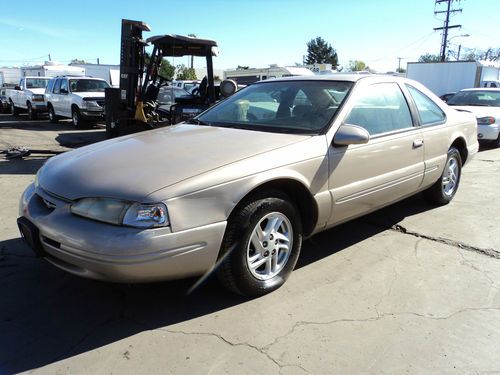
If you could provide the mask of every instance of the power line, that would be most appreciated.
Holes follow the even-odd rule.
[[[434,28],[434,31],[443,30],[443,34],[440,55],[441,61],[445,61],[446,55],[446,51],[448,40],[448,30],[452,28],[460,28],[462,25],[449,25],[450,15],[457,12],[462,12],[462,9],[452,9],[452,4],[454,0],[435,0],[435,7],[442,3],[447,3],[447,9],[444,11],[434,11],[435,16],[437,14],[446,13],[446,15],[443,26],[444,27]]]

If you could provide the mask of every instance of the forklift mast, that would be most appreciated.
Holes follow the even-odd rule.
[[[122,19],[121,40],[120,63],[120,82],[121,98],[126,106],[132,109],[134,109],[139,81],[142,77],[144,69],[144,50],[146,43],[142,38],[142,31],[150,31],[150,27],[146,24],[142,22]]]

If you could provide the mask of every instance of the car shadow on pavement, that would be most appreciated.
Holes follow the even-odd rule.
[[[94,131],[88,131],[65,133],[60,133],[55,139],[59,144],[60,146],[70,148],[76,148],[91,144],[102,141],[107,139],[105,131],[101,130]]]
[[[190,294],[190,289],[198,279],[191,279],[151,284],[125,285],[106,283],[80,278],[59,270],[45,261],[36,257],[20,238],[0,241],[0,373],[15,373],[30,370],[93,350],[144,331],[167,327],[228,308],[249,301],[249,299],[230,294],[211,277]],[[304,242],[303,250],[296,268],[305,267],[385,230],[401,219],[432,208],[418,196],[391,206],[390,212],[386,209],[319,234]]]

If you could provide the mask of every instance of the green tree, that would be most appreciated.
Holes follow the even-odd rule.
[[[169,80],[172,80],[175,74],[175,68],[167,59],[163,58],[158,72],[160,76]],[[146,52],[145,57],[145,63],[146,69],[149,64],[150,60],[150,54]]]
[[[316,37],[315,39],[311,39],[307,44],[307,49],[306,64],[314,64],[316,63],[321,64],[325,63],[327,64],[331,64],[333,69],[337,68],[338,62],[338,56],[336,50],[328,43],[324,39],[320,37]]]
[[[369,68],[363,61],[357,60],[352,61],[352,59],[349,63],[349,70],[354,71],[354,72],[368,70]]]
[[[179,80],[195,80],[197,79],[196,74],[194,68],[191,68],[187,67],[183,64],[179,64],[178,66],[177,64],[177,70],[176,79]]]
[[[418,62],[437,62],[441,61],[441,59],[439,55],[436,55],[428,53],[427,54],[421,55],[418,60]]]
[[[396,68],[396,72],[399,73],[406,73],[406,69],[402,68]]]
[[[82,59],[80,59],[74,58],[76,59],[72,59],[70,63],[70,65],[73,64],[86,64],[86,61]]]

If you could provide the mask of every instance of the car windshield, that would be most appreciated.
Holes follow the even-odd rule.
[[[322,131],[328,125],[343,102],[353,84],[352,82],[319,80],[315,81],[294,81],[269,81],[258,83],[241,90],[218,105],[206,111],[197,117],[193,123],[261,131],[306,134],[316,134]]]
[[[447,103],[448,105],[457,106],[487,106],[500,107],[500,90],[496,91],[492,90],[476,90],[472,91],[463,91],[459,92],[449,99]]]
[[[104,92],[104,89],[110,87],[108,83],[105,81],[93,79],[72,79],[68,82],[70,82],[70,88],[71,92]]]
[[[26,81],[26,88],[45,88],[47,85],[50,79],[51,78],[27,78]]]

